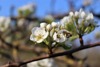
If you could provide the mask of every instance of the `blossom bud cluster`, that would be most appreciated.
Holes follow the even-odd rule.
[[[49,42],[45,44],[53,44],[54,46],[54,43],[61,43],[66,41],[68,37],[69,38],[71,34],[71,33],[65,29],[61,28],[61,25],[57,22],[53,22],[50,24],[48,24],[44,22],[42,23],[40,23],[40,27],[35,27],[32,29],[32,33],[30,37],[30,41],[31,40],[37,43],[40,43],[44,42],[44,43],[46,42],[44,41]]]
[[[94,22],[94,17],[92,13],[88,13],[84,12],[81,8],[78,13],[78,11],[74,12],[70,12],[68,16],[66,16],[60,21],[62,25],[66,27],[67,25],[67,29],[69,27],[73,27],[77,29],[76,30],[80,31],[78,33],[81,31],[83,33],[89,32],[88,33],[92,31],[94,28],[96,24]],[[70,26],[68,26],[68,25],[69,25]],[[91,28],[91,29],[90,30],[90,28]],[[72,30],[72,29],[71,28],[71,30]],[[75,33],[75,32],[74,31],[74,33]]]
[[[81,25],[83,23],[86,25],[90,24],[94,18],[92,13],[85,13],[81,8],[79,12],[77,10],[74,14],[74,12],[70,12],[69,15],[70,16],[66,16],[62,19],[61,23],[65,23],[63,22],[68,23],[69,21],[75,22],[79,22],[77,23]],[[72,21],[72,20],[73,20],[74,21]]]

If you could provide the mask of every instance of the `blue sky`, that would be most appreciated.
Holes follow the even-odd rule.
[[[53,0],[0,0],[0,8],[1,6],[0,12],[0,16],[9,16],[10,14],[10,8],[13,4],[15,7],[14,15],[18,15],[17,12],[18,14],[17,10],[18,11],[17,9],[22,6],[30,3],[35,3],[37,7],[36,15],[41,17],[47,14],[48,13],[50,13],[51,9],[51,1]],[[68,12],[69,8],[69,3],[67,1],[69,0],[55,0],[56,2],[54,8],[55,8],[54,12],[55,10],[55,13],[63,13]],[[100,0],[93,0],[92,9],[94,10],[95,8],[95,12],[96,12],[100,13],[100,9],[99,8],[100,4]],[[82,4],[83,0],[73,0],[75,8],[80,8]],[[91,7],[90,5],[89,9]]]
[[[51,0],[0,0],[0,8],[1,6],[0,12],[0,16],[9,16],[10,14],[10,8],[13,4],[15,7],[14,15],[17,15],[18,12],[17,11],[18,8],[24,5],[31,3],[35,3],[37,7],[37,10],[36,15],[40,17],[43,17],[44,16],[51,11]],[[67,0],[56,0],[56,3],[54,7],[55,8],[54,12],[55,10],[55,13],[63,13],[68,12],[69,8],[69,4],[68,4]],[[95,0],[98,1],[99,1],[99,2],[97,2],[95,3],[95,1],[93,6],[92,4],[92,8],[96,8],[95,9],[96,12],[100,12],[100,9],[97,7],[100,7],[100,4],[95,4],[97,3],[99,3],[100,3],[100,2],[99,0]],[[74,4],[76,8],[80,8],[80,7],[82,4],[82,0],[74,0],[74,2],[78,2]]]
[[[30,3],[35,3],[37,7],[37,10],[36,15],[39,16],[43,16],[48,13],[50,13],[51,9],[51,0],[0,0],[0,5],[1,9],[0,12],[0,16],[9,16],[10,14],[10,8],[12,4],[13,6],[14,4],[15,8],[14,14],[17,15],[17,9],[22,6]],[[63,13],[68,11],[68,9],[69,9],[67,0],[55,0],[56,2],[55,7],[54,5],[55,10],[54,11],[58,13]],[[78,0],[78,1],[79,1],[80,0]],[[79,3],[78,4],[79,6]]]

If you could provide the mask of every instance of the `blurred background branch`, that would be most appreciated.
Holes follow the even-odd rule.
[[[25,5],[19,7],[15,5],[15,3],[13,3],[13,6],[10,2],[10,7],[8,11],[6,11],[6,9],[7,5],[5,8],[6,3],[2,6],[3,1],[1,1],[0,6],[0,13],[1,17],[0,18],[6,18],[3,20],[7,20],[7,18],[9,17],[11,21],[9,22],[11,22],[5,31],[1,33],[1,29],[0,32],[0,54],[1,58],[0,59],[4,57],[8,59],[3,59],[6,61],[2,62],[0,60],[0,65],[1,65],[8,62],[9,61],[14,61],[19,62],[23,60],[30,59],[34,60],[33,57],[40,56],[43,54],[44,54],[48,53],[48,49],[43,46],[38,46],[37,44],[33,44],[29,39],[31,29],[36,26],[39,26],[39,23],[44,22],[51,23],[53,21],[57,21],[61,19],[65,16],[68,16],[70,11],[74,12],[79,10],[81,8],[87,12],[89,12],[93,13],[94,16],[97,22],[98,21],[99,23],[100,19],[100,11],[99,7],[96,7],[96,5],[99,5],[100,1],[100,0],[76,0],[63,0],[63,2],[58,0],[48,0],[49,4],[47,2],[41,1],[40,0],[38,4],[36,4],[37,0],[36,2],[30,1],[32,3],[26,4],[25,2]],[[83,38],[84,42],[89,44],[92,43],[100,41],[100,35],[99,33],[95,36],[94,32],[91,36],[87,36],[87,39],[84,35]],[[65,50],[61,48],[58,48],[54,51],[56,52],[65,51]],[[38,10],[39,11],[41,15],[43,14],[43,10],[45,13],[43,16],[39,16],[37,14]],[[82,49],[90,47],[88,45],[84,47],[79,47],[80,50],[80,48]],[[80,45],[76,39],[74,42],[74,44]],[[8,17],[2,15],[8,13],[9,13]],[[41,5],[40,6],[41,10],[40,8],[39,10],[39,4],[43,4]],[[49,5],[49,6],[49,8],[45,8],[45,7],[46,6],[48,6]],[[100,31],[100,28],[98,28],[98,31]],[[93,38],[89,38],[92,36],[95,38]],[[58,54],[56,55],[52,55],[54,56],[58,56]],[[62,5],[65,3],[66,6]],[[21,4],[19,2],[15,2],[17,3]],[[3,19],[0,19],[0,23],[1,21]],[[47,3],[48,5],[47,5],[44,4]],[[60,3],[60,4],[58,3],[59,1]],[[46,10],[45,12],[44,9]],[[91,40],[94,39],[96,40]],[[44,7],[43,5],[45,5]],[[0,24],[1,26],[1,22]],[[100,44],[99,45],[96,46],[99,46]],[[78,49],[77,47],[76,49]],[[98,54],[100,54],[99,52]],[[49,57],[48,55],[47,57]],[[9,65],[8,63],[7,65]],[[66,63],[65,66],[66,67]],[[63,11],[64,10],[66,11]]]

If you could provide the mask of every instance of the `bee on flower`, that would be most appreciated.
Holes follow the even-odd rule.
[[[60,30],[60,31],[54,33],[53,38],[56,42],[65,42],[67,40],[67,38],[71,36],[71,33],[65,30]],[[69,35],[70,35],[70,36]]]

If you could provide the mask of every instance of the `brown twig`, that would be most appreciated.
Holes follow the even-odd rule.
[[[46,46],[48,49],[49,55],[52,55],[53,54],[52,47],[53,46],[46,45]]]
[[[81,34],[78,34],[79,36],[80,45],[83,46],[84,46],[84,42]]]
[[[12,67],[13,64],[13,67],[19,67],[28,63],[40,60],[48,58],[51,58],[61,56],[67,55],[77,52],[81,50],[90,48],[98,46],[100,46],[100,42],[97,43],[85,45],[72,49],[68,51],[57,53],[51,55],[47,55],[40,57],[35,58],[27,61],[25,61],[21,63],[15,63],[7,64],[3,66],[0,66],[0,67]],[[8,65],[9,66],[7,66],[7,65]]]
[[[9,48],[13,48],[13,45],[11,43],[7,43],[0,35],[0,40],[8,46]]]

